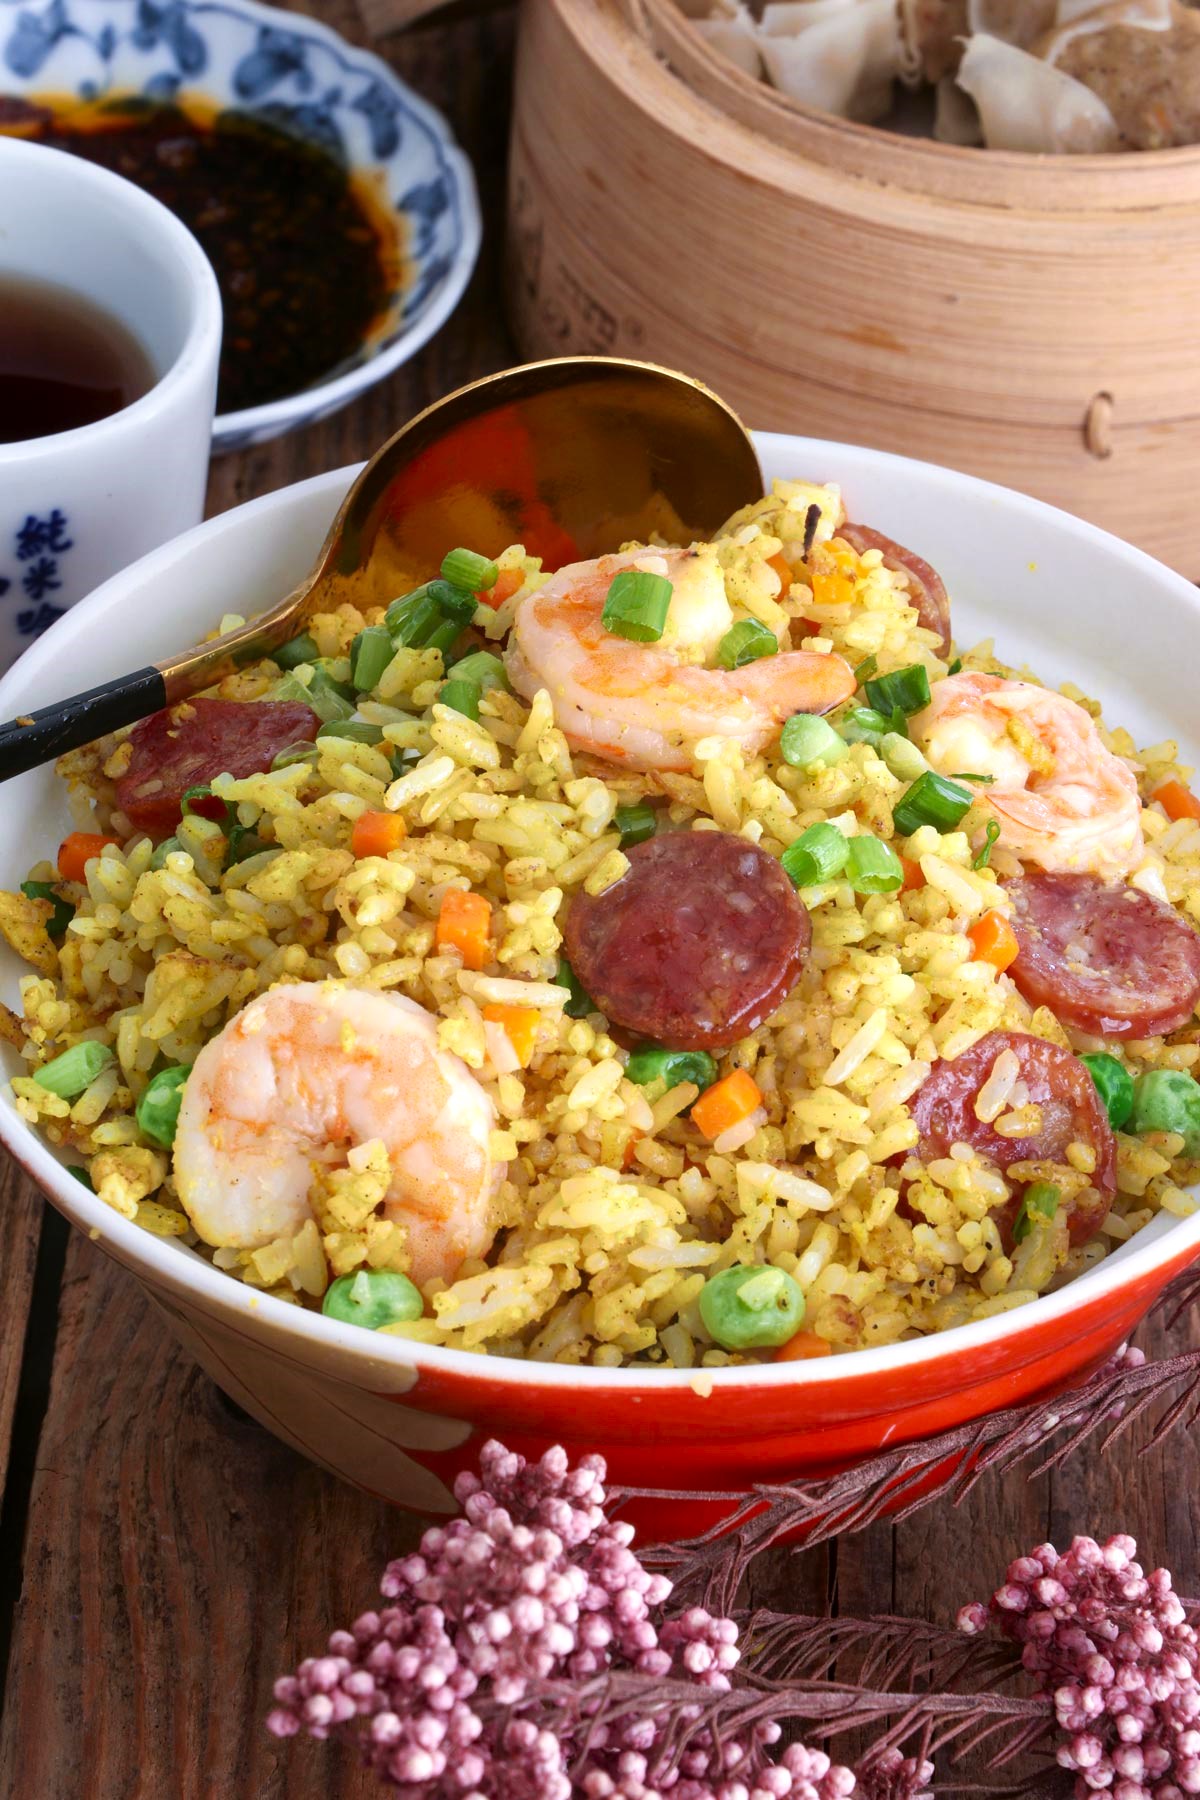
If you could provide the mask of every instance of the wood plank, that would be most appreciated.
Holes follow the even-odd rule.
[[[4,1253],[0,1260],[0,1495],[4,1492],[20,1378],[44,1208],[41,1195],[7,1153],[0,1150],[0,1215],[4,1220]]]

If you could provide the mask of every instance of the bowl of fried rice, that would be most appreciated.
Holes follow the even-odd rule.
[[[1200,601],[1188,582],[1086,523],[972,478],[865,449],[772,434],[758,438],[767,492],[706,544],[623,545],[597,562],[545,567],[521,545],[448,545],[440,578],[365,615],[347,606],[218,689],[10,783],[0,824],[4,1084],[0,1136],[55,1206],[136,1276],[185,1347],[231,1397],[306,1456],[402,1505],[442,1512],[480,1434],[603,1452],[618,1483],[679,1491],[641,1513],[647,1530],[674,1533],[713,1513],[698,1497],[831,1469],[1079,1379],[1112,1352],[1200,1247],[1200,825],[1190,672],[1200,631]],[[4,679],[0,713],[15,717],[246,617],[288,591],[310,566],[354,471],[337,471],[234,510],[142,560],[70,612]]]

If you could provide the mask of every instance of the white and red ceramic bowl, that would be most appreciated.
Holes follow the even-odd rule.
[[[757,1482],[818,1473],[1080,1379],[1129,1334],[1164,1284],[1200,1254],[1200,1217],[1160,1217],[1080,1281],[1017,1311],[921,1341],[808,1363],[700,1372],[617,1371],[505,1360],[410,1344],[291,1307],[239,1285],[177,1243],[152,1237],[110,1211],[76,1181],[0,1096],[0,1137],[61,1211],[136,1276],[178,1337],[219,1385],[275,1434],[344,1478],[426,1514],[452,1510],[451,1481],[489,1434],[535,1453],[552,1441],[605,1454],[615,1482],[688,1491],[744,1493]],[[1175,736],[1198,762],[1193,673],[1200,648],[1200,596],[1184,579],[1101,531],[1032,500],[952,472],[863,449],[781,435],[759,439],[765,472],[841,482],[854,514],[910,545],[940,568],[952,596],[959,642],[995,634],[1006,656],[1056,680],[1074,679],[1145,744]],[[226,610],[251,611],[286,592],[307,569],[354,471],[343,469],[227,513],[138,562],[74,609],[0,682],[0,717],[13,717],[195,640]],[[0,812],[0,884],[13,887],[70,827],[65,797],[49,768],[8,785]],[[698,1500],[642,1507],[640,1527],[662,1537],[710,1523],[714,1509]],[[0,959],[0,997],[13,1002],[20,966],[7,950]]]

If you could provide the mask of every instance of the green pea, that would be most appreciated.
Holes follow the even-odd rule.
[[[804,1318],[805,1300],[801,1288],[789,1274],[775,1266],[737,1265],[708,1278],[699,1298],[699,1311],[705,1327],[717,1343],[730,1350],[776,1347],[788,1341],[798,1330]]]
[[[141,1133],[162,1148],[171,1148],[174,1143],[184,1086],[190,1073],[190,1066],[172,1065],[158,1072],[147,1085],[136,1105],[136,1118]]]
[[[1128,1123],[1134,1107],[1134,1086],[1133,1079],[1124,1065],[1116,1057],[1103,1053],[1087,1053],[1079,1058],[1088,1069],[1113,1130],[1120,1130]]]
[[[424,1302],[420,1291],[407,1276],[391,1270],[360,1270],[355,1273],[340,1277],[329,1286],[322,1303],[323,1313],[338,1320],[374,1330],[390,1324],[412,1321],[422,1317]]]
[[[707,1052],[672,1050],[648,1041],[637,1044],[631,1054],[625,1072],[630,1082],[645,1086],[661,1079],[667,1088],[686,1081],[693,1082],[703,1090],[712,1085],[717,1075],[717,1063]]]
[[[1200,1157],[1200,1085],[1192,1076],[1181,1071],[1160,1069],[1145,1073],[1135,1080],[1131,1127],[1135,1133],[1168,1132],[1180,1134],[1184,1139],[1184,1153],[1190,1159]]]

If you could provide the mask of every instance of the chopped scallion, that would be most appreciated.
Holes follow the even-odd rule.
[[[897,779],[911,782],[917,779],[929,767],[921,751],[905,736],[889,730],[879,742],[878,751],[889,770]]]
[[[46,922],[46,931],[49,938],[56,943],[62,939],[70,922],[75,915],[75,907],[63,900],[52,883],[28,880],[21,884],[21,893],[31,899],[49,901],[54,909]]]
[[[560,958],[555,979],[556,985],[568,989],[571,997],[564,1005],[564,1011],[567,1016],[574,1019],[582,1019],[597,1010],[592,1000],[586,993],[570,965],[565,958]]]
[[[728,670],[734,670],[761,658],[775,655],[779,648],[776,634],[758,620],[744,619],[735,623],[722,637],[716,653],[718,664]]]
[[[67,1172],[83,1185],[94,1194],[95,1190],[89,1172],[86,1168],[78,1165],[67,1165]]]
[[[865,690],[870,707],[889,716],[897,707],[906,716],[920,712],[930,704],[931,694],[928,672],[921,664],[912,664],[866,682]]]
[[[636,1046],[630,1055],[625,1072],[627,1078],[636,1085],[645,1086],[661,1080],[666,1090],[684,1081],[695,1083],[702,1091],[713,1084],[717,1076],[717,1066],[713,1057],[704,1051],[672,1050],[651,1042],[643,1042]]]
[[[272,771],[278,771],[298,763],[315,764],[319,755],[312,741],[303,740],[286,747],[275,756],[272,763]]]
[[[504,666],[499,657],[489,651],[475,650],[453,662],[452,671],[454,679],[470,682],[484,692],[499,688],[507,690],[509,686]]]
[[[171,836],[159,843],[154,850],[149,865],[151,870],[158,871],[164,868],[169,855],[182,850],[182,846],[177,836]]]
[[[614,577],[607,592],[601,622],[610,633],[638,642],[656,642],[661,639],[667,618],[674,586],[666,577],[646,570],[624,569]]]
[[[857,684],[860,686],[874,676],[878,666],[878,659],[876,653],[871,653],[853,669],[854,674]]]
[[[228,817],[231,810],[227,802],[217,800],[210,784],[199,784],[185,790],[181,797],[181,817],[185,818],[196,815],[209,819],[217,819],[217,807],[222,808],[222,817]],[[214,803],[202,808],[195,803],[202,800]]]
[[[439,702],[460,714],[475,721],[479,718],[480,687],[473,682],[452,678],[443,683],[438,695]]]
[[[797,888],[809,888],[836,878],[847,865],[848,841],[837,827],[827,822],[819,822],[807,828],[783,853],[780,860],[784,870]]]
[[[330,675],[327,669],[316,665],[305,695],[305,701],[324,723],[330,723],[336,720],[349,718],[353,712],[356,696],[353,689],[349,689]]]
[[[889,844],[867,833],[848,839],[847,846],[846,878],[854,892],[864,895],[872,895],[897,891],[903,886],[904,872],[899,857]]]
[[[174,1065],[161,1070],[151,1079],[138,1101],[135,1111],[138,1126],[144,1136],[163,1148],[171,1148],[174,1142],[184,1086],[190,1073],[190,1066]]]
[[[616,807],[613,819],[614,826],[620,833],[620,847],[624,849],[653,837],[657,827],[657,816],[655,810],[646,801]]]
[[[1061,1189],[1052,1183],[1036,1182],[1027,1187],[1014,1220],[1012,1232],[1014,1243],[1021,1243],[1028,1237],[1038,1223],[1051,1220],[1055,1217],[1061,1200]]]
[[[982,785],[992,785],[996,779],[993,775],[971,772],[951,772],[951,780],[966,781]]]
[[[993,847],[1001,835],[1001,827],[996,819],[990,819],[987,824],[985,834],[985,843],[973,860],[972,865],[973,869],[977,871],[988,867]]]
[[[951,830],[960,823],[972,804],[972,794],[931,770],[921,775],[905,793],[892,811],[896,831],[903,836],[911,836],[921,825],[933,825],[941,834]]]
[[[430,631],[441,621],[442,613],[427,583],[413,592],[392,602],[386,610],[385,625],[395,647],[421,647]]]
[[[956,657],[948,666],[948,676],[953,676],[961,672],[963,666],[961,658]]]
[[[464,548],[456,548],[447,554],[441,565],[441,575],[444,580],[473,594],[491,589],[497,581],[499,572],[495,562],[477,553]]]
[[[883,737],[892,730],[892,722],[888,717],[870,708],[858,707],[852,709],[839,720],[838,731],[847,743],[865,742],[877,750]]]
[[[807,770],[819,763],[831,766],[842,761],[848,753],[848,746],[842,736],[820,715],[794,714],[785,723],[781,731],[780,749],[784,760],[791,766]]]
[[[331,721],[321,725],[317,733],[317,742],[335,738],[372,746],[383,742],[383,732],[382,727],[361,719],[350,718]]]
[[[289,671],[302,664],[315,662],[319,655],[319,649],[316,640],[306,631],[281,646],[274,652],[272,658],[279,667]]]
[[[62,1099],[73,1100],[83,1093],[115,1057],[113,1051],[100,1043],[89,1040],[76,1044],[33,1073],[33,1079],[39,1085]]]
[[[394,652],[391,636],[384,626],[366,627],[355,639],[351,651],[352,684],[358,693],[369,693],[375,688],[392,659]]]

